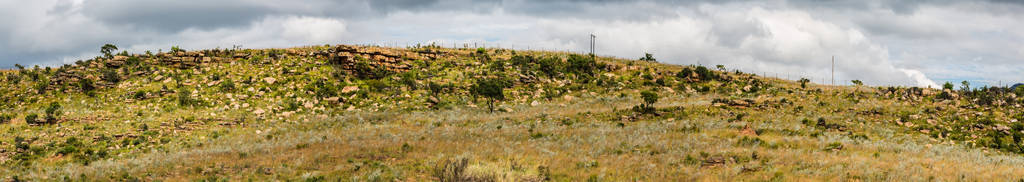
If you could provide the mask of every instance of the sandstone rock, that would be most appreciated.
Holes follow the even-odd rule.
[[[342,89],[342,93],[349,93],[354,91],[358,91],[360,89],[356,86],[347,86]]]

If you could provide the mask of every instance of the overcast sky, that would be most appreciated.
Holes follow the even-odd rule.
[[[757,1],[723,0],[711,1],[553,0],[486,0],[482,1],[406,0],[310,0],[306,1],[254,0],[3,0],[0,5],[0,67],[9,68],[17,63],[25,65],[57,65],[97,56],[101,45],[111,43],[131,52],[166,50],[176,45],[186,49],[231,48],[234,44],[247,48],[281,48],[307,45],[367,43],[403,45],[416,42],[477,43],[504,47],[582,51],[589,48],[589,34],[597,35],[596,51],[601,55],[636,59],[646,52],[653,53],[660,62],[678,64],[724,65],[731,69],[790,78],[806,77],[820,83],[830,75],[830,59],[836,55],[836,79],[845,84],[848,80],[859,79],[870,85],[935,86],[947,81],[971,80],[975,85],[1020,82],[1024,81],[1024,4],[1013,1],[919,0],[893,1],[871,0],[795,0]]]

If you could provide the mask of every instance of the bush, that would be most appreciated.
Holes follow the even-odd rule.
[[[9,114],[0,114],[0,124],[9,123],[14,117],[13,115]]]
[[[189,107],[194,106],[198,104],[198,101],[192,98],[191,94],[187,89],[183,88],[182,88],[177,91],[177,97],[178,105],[184,107]]]
[[[594,60],[584,56],[574,54],[569,56],[568,63],[567,72],[575,74],[579,76],[593,76],[598,68],[598,66]]]
[[[950,82],[947,81],[947,83],[946,81],[943,85],[943,89],[946,90],[953,90],[954,85]]]
[[[417,88],[416,81],[419,79],[417,73],[413,71],[406,71],[408,72],[401,73],[399,76],[399,82],[407,87],[411,90],[416,90]]]
[[[219,89],[223,92],[232,92],[236,90],[236,86],[232,79],[226,79],[219,84]]]
[[[11,74],[6,74],[6,79],[9,83],[16,84],[20,83],[21,79],[21,77],[19,74],[13,73],[9,73]]]
[[[33,87],[37,92],[39,94],[45,94],[50,84],[49,80],[45,79],[39,79],[33,86]]]
[[[565,72],[566,68],[565,64],[560,60],[556,58],[552,57],[548,57],[537,60],[540,71],[546,75],[550,78],[556,77],[559,74]]]
[[[27,114],[24,119],[25,119],[25,122],[29,124],[37,124],[42,123],[38,121],[38,114],[32,113],[28,114]]]
[[[394,73],[386,69],[377,67],[371,64],[369,60],[361,57],[356,57],[356,61],[354,66],[353,71],[356,77],[360,79],[379,79],[384,78]]]
[[[61,112],[62,106],[57,102],[51,102],[49,106],[45,109],[45,119],[47,123],[56,123],[58,117],[63,113]]]
[[[117,71],[113,69],[104,69],[100,72],[102,72],[102,80],[112,83],[116,83],[121,81],[121,78]]]

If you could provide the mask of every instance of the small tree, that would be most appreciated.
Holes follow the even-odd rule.
[[[101,47],[101,52],[104,56],[105,57],[109,59],[114,57],[112,53],[118,49],[115,45],[111,44],[106,44]]]
[[[478,80],[475,86],[473,86],[472,91],[474,94],[483,96],[489,99],[488,105],[490,112],[493,112],[494,103],[506,99],[502,90],[510,86],[510,84],[504,80],[496,78],[487,78],[489,79]]]
[[[963,92],[967,92],[970,91],[970,82],[969,82],[965,80],[961,82],[962,86],[961,88]]]
[[[644,57],[639,58],[639,60],[643,61],[652,62],[657,62],[656,57],[655,59],[651,53],[646,53],[646,51]]]
[[[952,83],[947,81],[947,83],[946,81],[943,85],[943,89],[946,90],[952,90],[954,86]]]
[[[859,87],[863,85],[863,82],[859,80],[852,80],[851,82],[856,86],[858,91],[859,91]]]
[[[810,80],[806,78],[802,78],[798,81],[800,84],[801,88],[806,88],[806,84],[809,82],[810,82]]]
[[[716,65],[716,68],[720,71],[724,71],[722,72],[726,71],[726,69],[724,65]]]
[[[644,102],[639,105],[634,107],[634,111],[636,111],[642,113],[649,114],[654,113],[655,109],[653,105],[655,103],[656,103],[659,98],[658,94],[656,92],[650,91],[644,91],[640,93],[640,94],[643,101]]]

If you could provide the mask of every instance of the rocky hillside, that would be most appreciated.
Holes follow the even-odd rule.
[[[392,48],[340,45],[326,45],[278,49],[181,50],[175,47],[165,53],[116,53],[114,46],[104,46],[103,56],[56,68],[24,67],[2,72],[0,99],[0,175],[8,180],[245,180],[250,179],[388,181],[400,180],[479,181],[640,181],[739,180],[974,180],[1015,179],[1024,174],[1024,130],[1021,91],[1007,88],[924,88],[815,85],[806,81],[779,80],[717,67],[658,64],[651,56],[636,60],[547,52],[500,49],[454,49],[431,46]]]

